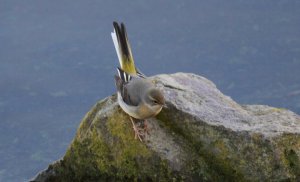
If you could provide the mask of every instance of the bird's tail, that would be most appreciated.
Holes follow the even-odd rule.
[[[121,68],[123,70],[127,73],[132,75],[136,75],[137,73],[133,58],[131,48],[128,39],[126,31],[126,29],[123,23],[120,24],[120,26],[117,22],[113,22],[114,30],[111,34],[115,48],[117,53]]]

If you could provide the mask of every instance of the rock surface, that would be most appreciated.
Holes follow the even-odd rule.
[[[82,121],[75,137],[63,159],[49,166],[47,170],[40,173],[33,181],[300,181],[300,117],[291,111],[260,105],[239,105],[229,97],[222,94],[211,81],[193,74],[179,73],[170,75],[159,75],[153,78],[157,85],[164,90],[168,108],[163,110],[156,118],[148,120],[150,135],[146,136],[144,142],[134,139],[134,135],[129,117],[119,108],[114,95],[97,103],[86,115]]]

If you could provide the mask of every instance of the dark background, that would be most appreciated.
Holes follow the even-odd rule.
[[[113,77],[118,62],[110,34],[112,30],[112,20],[125,21],[137,66],[148,76],[161,73],[191,72],[204,76],[213,81],[222,92],[243,104],[264,104],[289,109],[300,114],[300,0],[281,0],[189,1],[174,0],[158,1],[135,0],[130,1],[74,0],[51,0],[46,1],[30,0],[0,0],[0,181],[25,181],[32,177],[39,171],[47,167],[49,163],[62,157],[75,133],[80,121],[88,110],[98,101],[115,92]]]

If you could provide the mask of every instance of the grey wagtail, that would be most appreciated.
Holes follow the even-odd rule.
[[[117,89],[117,94],[118,102],[123,111],[129,115],[135,132],[135,139],[139,138],[142,142],[143,133],[140,132],[143,131],[136,126],[133,118],[146,122],[146,119],[156,116],[162,109],[165,104],[165,100],[163,95],[161,91],[155,86],[153,82],[149,79],[136,68],[132,54],[131,48],[128,39],[125,27],[123,23],[119,25],[117,22],[113,22],[114,32],[111,33],[112,38],[116,50],[120,65],[117,69],[119,75],[115,75],[115,81]],[[146,129],[146,123],[144,123],[144,132]]]

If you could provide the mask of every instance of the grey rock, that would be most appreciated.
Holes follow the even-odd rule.
[[[38,175],[33,181],[143,181],[286,181],[300,181],[300,117],[291,111],[262,105],[239,105],[229,97],[222,94],[212,82],[203,77],[197,75],[184,73],[178,73],[170,75],[159,75],[152,78],[165,94],[168,108],[163,110],[157,117],[147,121],[151,132],[145,136],[143,143],[135,139],[129,118],[119,107],[114,96],[109,97],[97,103],[87,114],[82,121],[75,137],[63,159],[53,164],[46,170]]]

